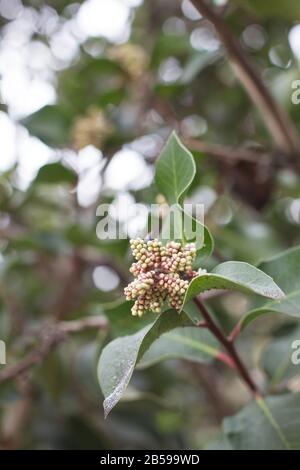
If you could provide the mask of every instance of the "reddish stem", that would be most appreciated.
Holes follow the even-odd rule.
[[[246,368],[238,354],[232,341],[226,337],[211,317],[203,301],[198,296],[193,299],[196,305],[201,313],[208,327],[211,332],[223,346],[229,354],[231,360],[230,362],[230,366],[234,365],[235,368],[239,373],[251,392],[255,395],[260,395],[257,387],[250,376]]]
[[[215,358],[218,360],[219,360],[225,364],[229,367],[233,369],[236,369],[236,367],[235,363],[231,357],[222,351],[219,351]]]
[[[240,332],[241,330],[241,326],[240,322],[238,322],[228,337],[228,340],[231,342],[233,342]]]
[[[208,326],[206,322],[202,320],[202,321],[197,322],[196,325],[197,327],[202,328],[208,328]]]

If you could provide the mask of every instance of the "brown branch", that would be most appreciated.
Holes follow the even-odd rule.
[[[195,303],[202,315],[208,327],[211,332],[217,339],[220,343],[226,350],[230,356],[232,360],[233,364],[230,364],[231,368],[234,363],[236,371],[237,370],[252,394],[256,396],[260,394],[257,387],[250,376],[245,366],[239,356],[232,341],[229,340],[223,333],[211,317],[205,305],[199,296],[193,299]]]
[[[160,114],[161,114],[168,126],[177,130],[179,136],[183,142],[189,149],[202,152],[226,164],[234,165],[241,161],[257,164],[263,161],[261,160],[267,161],[278,160],[278,154],[259,148],[257,150],[238,147],[233,147],[204,141],[188,137],[180,130],[179,122],[175,114],[168,104],[169,103],[157,98],[151,102],[151,106]]]
[[[267,128],[279,148],[287,154],[296,155],[300,154],[300,137],[288,115],[280,108],[267,88],[258,72],[254,66],[249,60],[239,43],[232,34],[221,16],[217,14],[213,8],[204,0],[192,0],[192,2],[199,12],[213,24],[221,40],[227,51],[237,77],[260,112]]]
[[[84,271],[84,265],[78,254],[78,249],[72,251],[74,252],[65,260],[64,266],[60,266],[57,263],[55,275],[57,276],[58,283],[58,294],[50,304],[48,310],[48,315],[59,321],[66,317],[67,314],[77,307],[80,302],[82,295],[82,278]]]
[[[41,363],[50,352],[70,334],[89,329],[105,329],[107,326],[107,322],[104,316],[95,316],[73,321],[68,321],[50,324],[44,324],[36,334],[36,335],[40,340],[40,344],[34,349],[22,360],[18,363],[8,367],[5,367],[0,373],[0,384],[10,380],[12,380],[24,374],[32,367]]]
[[[206,142],[194,139],[188,139],[183,137],[184,144],[189,148],[193,150],[205,153],[219,160],[230,164],[234,164],[240,161],[246,161],[252,163],[258,163],[261,159],[265,157],[269,157],[270,155],[264,152],[257,151],[243,148],[234,148],[218,144]]]
[[[11,450],[17,447],[18,440],[26,425],[26,423],[31,413],[31,408],[34,402],[34,394],[30,382],[26,382],[17,383],[18,390],[21,396],[20,399],[8,403],[3,411],[2,420],[2,425],[0,439],[0,450]]]
[[[79,320],[59,322],[58,326],[58,330],[66,334],[75,333],[90,329],[106,329],[108,325],[106,318],[103,316],[90,316],[92,317],[84,318]]]

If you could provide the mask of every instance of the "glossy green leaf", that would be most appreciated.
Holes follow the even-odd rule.
[[[101,305],[97,304],[101,309],[109,321],[110,325],[110,330],[114,337],[129,335],[133,334],[139,331],[144,327],[155,321],[157,317],[157,314],[151,312],[147,312],[142,318],[134,317],[132,315],[131,309],[133,305],[133,301],[126,301],[123,295],[121,298],[111,302],[102,303]]]
[[[244,328],[255,319],[260,316],[267,313],[281,313],[295,317],[300,318],[300,247],[297,246],[282,253],[260,264],[261,269],[272,277],[277,284],[281,287],[286,294],[284,298],[262,304],[253,309],[245,315],[241,323],[241,327]]]
[[[196,173],[195,163],[192,154],[183,146],[175,132],[173,132],[162,151],[159,158],[156,163],[155,181],[158,189],[165,197],[171,209],[168,216],[165,217],[161,236],[164,241],[173,240],[178,240],[184,243],[189,242],[195,242],[198,256],[201,260],[210,255],[213,249],[213,239],[208,229],[199,221],[182,209],[181,205],[185,194],[192,182]]]
[[[169,205],[180,203],[182,202],[182,198],[192,182],[194,178],[196,171],[195,163],[192,154],[183,146],[175,132],[173,132],[162,150],[159,158],[156,163],[155,180],[158,189],[165,197]]]
[[[184,243],[195,243],[197,254],[197,261],[201,261],[207,257],[212,253],[214,244],[212,236],[206,226],[189,214],[184,211],[179,204],[174,204],[172,207],[172,211],[165,217],[160,235],[160,237],[164,243],[170,240],[176,240]]]
[[[277,284],[273,280],[273,279],[262,271],[247,263],[234,261],[230,261],[221,264],[214,268],[212,272],[200,275],[192,280],[186,293],[184,305],[194,297],[200,293],[212,289],[230,289],[240,291],[245,293],[254,294],[274,299],[282,299],[284,294]]]
[[[126,389],[136,365],[154,341],[155,341],[164,333],[178,327],[187,326],[192,326],[191,321],[184,315],[178,315],[177,311],[169,310],[160,315],[154,323],[145,327],[136,334],[115,339],[104,348],[100,357],[98,365],[98,379],[105,399],[103,404],[106,417],[112,409],[118,402]]]
[[[266,397],[265,399],[259,398],[254,401],[233,417],[224,419],[223,430],[225,435],[234,450],[300,450],[300,393],[278,396]]]

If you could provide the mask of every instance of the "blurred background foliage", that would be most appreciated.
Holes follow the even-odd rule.
[[[134,332],[153,319],[152,314],[142,320],[130,317],[130,303],[124,303],[123,288],[128,283],[130,259],[127,240],[100,241],[96,235],[97,222],[96,208],[101,203],[113,203],[113,216],[122,226],[124,207],[139,202],[150,204],[160,199],[152,182],[154,160],[174,127],[194,154],[198,172],[186,202],[205,203],[205,221],[216,239],[216,251],[205,267],[210,268],[220,260],[235,259],[253,263],[300,243],[300,189],[299,166],[276,145],[266,129],[264,118],[236,78],[225,49],[211,23],[200,15],[188,0],[89,0],[72,2],[65,0],[0,0],[0,90],[1,94],[0,221],[0,339],[6,341],[8,365],[20,361],[39,344],[40,338],[35,332],[47,329],[47,322],[82,319],[104,315],[108,320],[105,328],[72,334],[51,350],[38,365],[17,378],[0,385],[0,444],[2,448],[157,449],[204,448],[217,437],[223,417],[234,413],[248,398],[247,392],[234,374],[219,364],[201,364],[180,360],[171,360],[136,372],[126,397],[105,422],[101,406],[102,397],[96,377],[95,366],[101,347],[114,337]],[[257,67],[267,87],[300,131],[300,107],[291,102],[292,81],[299,78],[300,42],[300,5],[298,1],[215,0],[211,2],[239,43],[243,51]],[[278,377],[273,359],[290,348],[291,338],[297,338],[294,322],[266,317],[257,321],[242,335],[238,345],[256,380],[264,387],[273,391],[300,390],[297,368],[289,368]],[[246,299],[236,293],[211,298],[210,305],[228,332],[246,310]],[[128,224],[132,234],[142,222],[137,216]],[[239,156],[246,150],[256,157],[253,162]]]

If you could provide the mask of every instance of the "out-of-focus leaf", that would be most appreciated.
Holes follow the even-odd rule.
[[[208,330],[192,327],[185,327],[183,328],[177,328],[169,332],[164,334],[156,341],[152,344],[139,363],[138,368],[143,368],[148,367],[164,360],[177,358],[184,359],[195,362],[208,363],[217,358],[220,351],[219,348],[219,344]]]
[[[64,70],[60,75],[59,80],[59,95],[64,97],[64,99],[72,110],[73,115],[84,114],[88,108],[96,106],[105,107],[111,104],[117,104],[122,100],[126,93],[125,80],[126,75],[119,64],[104,57],[91,57],[87,54],[83,54],[80,61],[73,66]]]
[[[260,261],[262,259],[273,256],[281,250],[282,248],[277,232],[269,225],[260,221],[252,220],[243,206],[244,214],[237,214],[234,224],[222,227],[221,231],[215,235],[215,241],[218,246],[224,248],[228,258],[245,261],[257,265]]]
[[[281,328],[270,341],[263,352],[260,361],[261,366],[268,376],[270,381],[270,384],[273,385],[283,380],[287,380],[299,373],[299,365],[294,364],[291,359],[293,351],[292,346],[293,342],[300,339],[300,326],[290,325]]]
[[[123,74],[122,68],[120,66],[117,62],[109,59],[105,57],[99,57],[101,58],[94,59],[89,61],[86,65],[81,72],[82,72],[82,75],[87,74],[92,74],[96,73],[98,74],[115,73],[119,73]]]
[[[51,184],[68,183],[74,185],[77,179],[76,174],[72,170],[67,168],[60,163],[56,162],[45,165],[41,167],[34,181],[34,184]]]
[[[255,13],[260,16],[267,17],[276,17],[283,18],[294,21],[300,20],[300,3],[296,0],[286,0],[285,2],[281,2],[277,0],[263,0],[265,1],[257,0],[237,0],[241,6],[245,6]]]
[[[112,104],[117,105],[125,98],[126,94],[124,89],[113,89],[102,93],[101,94],[95,102],[96,103],[100,106],[105,107]]]
[[[111,255],[115,259],[122,259],[123,261],[128,249],[128,239],[106,240],[102,240],[97,237],[96,230],[93,226],[91,227],[84,227],[77,224],[72,224],[65,229],[64,234],[65,239],[69,241],[72,245],[80,247],[87,246],[91,248],[95,251],[95,257],[99,259],[99,264],[101,264],[101,253]],[[123,269],[126,271],[126,268]]]
[[[262,271],[247,263],[235,261],[229,261],[219,265],[210,273],[200,275],[192,280],[187,290],[183,306],[199,293],[211,289],[230,289],[252,294],[257,294],[261,296],[276,299],[280,299],[284,298],[284,294],[277,284],[273,280],[273,279]]]
[[[256,318],[266,313],[281,313],[299,318],[300,316],[300,311],[299,307],[300,303],[300,246],[288,250],[260,264],[260,268],[274,279],[275,282],[282,288],[286,295],[283,299],[280,299],[260,305],[246,314],[241,323],[241,327],[244,328]]]
[[[201,51],[191,56],[184,68],[182,74],[180,78],[180,83],[187,85],[194,80],[199,73],[208,66],[216,62],[223,55],[218,51]]]
[[[215,441],[211,443],[207,446],[206,445],[205,450],[213,450],[211,451],[218,450],[233,450],[227,438],[226,437],[221,435],[218,440]]]
[[[69,132],[72,121],[72,116],[58,105],[46,105],[41,109],[22,120],[21,122],[28,130],[31,134],[37,137],[49,146],[56,147],[67,145],[69,136]]]
[[[156,40],[152,53],[151,63],[153,67],[157,67],[161,61],[170,56],[180,56],[188,53],[193,51],[190,40],[188,35],[175,35],[170,34],[159,36]]]
[[[181,326],[192,326],[191,321],[184,315],[179,315],[175,310],[169,310],[160,315],[154,324],[149,325],[141,330],[136,334],[115,339],[104,348],[100,357],[98,365],[98,379],[105,399],[103,404],[106,417],[112,409],[118,402],[126,389],[136,365],[154,341],[155,341],[164,333]]]
[[[6,248],[6,252],[8,253],[12,250],[17,250],[20,252],[24,251],[37,250],[37,251],[42,250],[54,253],[67,253],[69,249],[68,245],[65,240],[60,234],[56,234],[47,232],[38,232],[36,233],[32,233],[31,236],[21,236],[10,240]]]
[[[185,88],[185,86],[181,83],[177,81],[178,82],[170,83],[158,83],[154,88],[154,93],[162,97],[167,98],[174,98],[184,92]]]
[[[223,429],[226,436],[230,444],[234,450],[300,450],[300,394],[287,394],[287,395],[259,398],[244,408],[244,409],[234,416],[224,420]]]

